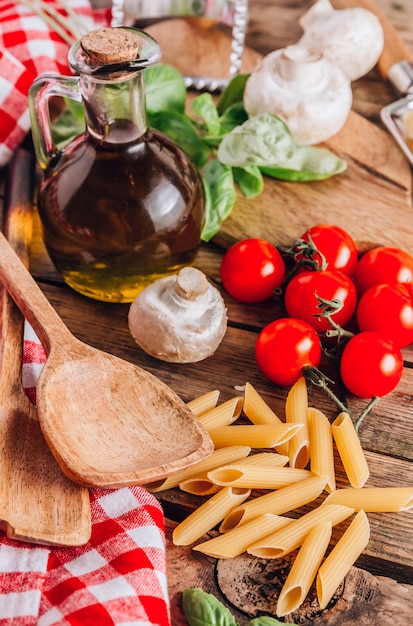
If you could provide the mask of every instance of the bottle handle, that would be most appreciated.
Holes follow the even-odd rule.
[[[82,98],[79,87],[80,78],[78,76],[70,77],[63,76],[56,74],[43,74],[34,81],[29,91],[28,99],[34,148],[38,162],[42,170],[46,169],[50,161],[61,154],[53,140],[49,104],[49,99],[54,96],[71,99],[82,103]]]

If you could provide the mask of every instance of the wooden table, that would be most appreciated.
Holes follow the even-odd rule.
[[[254,348],[257,335],[264,325],[282,312],[274,300],[255,307],[237,303],[224,293],[229,317],[228,332],[214,357],[193,365],[171,365],[152,359],[139,350],[130,335],[127,324],[128,305],[111,305],[86,299],[65,286],[47,258],[37,228],[32,250],[31,271],[44,292],[72,332],[83,341],[135,363],[149,370],[169,385],[186,401],[214,389],[220,390],[220,402],[239,394],[236,388],[251,382],[278,415],[283,416],[287,390],[270,383],[259,371],[255,363]],[[330,609],[319,611],[313,591],[300,611],[289,620],[299,624],[345,625],[353,623],[403,626],[410,623],[413,606],[413,527],[411,513],[369,515],[372,536],[369,545],[338,591]],[[174,490],[157,494],[164,507],[168,533],[168,564],[173,626],[186,625],[180,609],[181,592],[186,587],[200,587],[217,595],[231,610],[242,626],[259,613],[274,614],[277,594],[286,574],[286,562],[270,561],[240,557],[231,562],[215,560],[172,545],[170,538],[171,529],[202,501]],[[413,485],[413,346],[403,349],[406,365],[401,383],[393,393],[381,400],[366,419],[361,430],[361,439],[371,470],[369,484],[374,486]],[[301,34],[297,19],[310,5],[309,0],[251,0],[247,44],[263,54],[296,41]],[[391,87],[382,81],[375,70],[353,84],[355,110],[379,125],[379,108],[395,99]],[[379,0],[380,4],[408,43],[413,47],[413,4],[408,0],[393,3],[388,0]],[[220,287],[219,268],[223,250],[211,242],[203,247],[195,263]],[[335,406],[318,390],[310,390],[310,402],[332,419],[338,414]],[[364,405],[364,401],[350,398],[351,408],[357,415]],[[2,171],[2,200],[4,195],[6,173]]]

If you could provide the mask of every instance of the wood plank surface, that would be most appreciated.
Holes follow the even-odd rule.
[[[157,375],[186,401],[213,389],[220,389],[220,402],[233,397],[247,381],[254,385],[277,414],[283,419],[287,389],[270,384],[255,366],[254,349],[257,334],[264,325],[282,313],[282,304],[275,298],[262,305],[247,305],[236,302],[223,292],[228,307],[229,325],[225,338],[215,355],[195,365],[165,364],[145,355],[135,344],[127,328],[128,305],[108,305],[83,298],[64,285],[47,258],[37,232],[32,260],[32,271],[50,301],[76,336],[94,346],[136,363]],[[356,606],[363,619],[370,619],[379,603],[384,626],[391,623],[390,606],[397,607],[400,626],[407,626],[410,607],[406,588],[413,583],[413,529],[410,512],[397,514],[369,514],[372,531],[369,546],[356,564],[365,570],[353,569],[336,596],[343,601],[334,603],[341,618],[350,620]],[[156,494],[164,508],[168,530],[168,568],[173,626],[184,626],[186,621],[181,612],[180,601],[183,588],[198,585],[218,596],[230,609],[234,610],[233,590],[237,589],[238,605],[234,613],[242,626],[259,611],[273,611],[271,600],[278,588],[272,584],[275,576],[285,580],[286,570],[275,563],[270,563],[269,583],[256,576],[257,562],[248,559],[249,569],[243,559],[239,559],[243,567],[244,577],[230,584],[227,579],[230,566],[193,552],[190,547],[172,546],[170,529],[204,501],[173,489]],[[385,486],[413,483],[412,463],[413,459],[413,368],[412,346],[405,349],[406,366],[399,387],[379,402],[365,420],[360,434],[371,472],[368,485]],[[314,596],[310,596],[300,612],[291,616],[291,620],[303,624],[317,623],[328,626],[339,622],[336,612],[330,609],[321,612],[314,609]],[[219,270],[222,251],[213,244],[202,247],[196,263],[220,289]],[[337,413],[337,409],[321,391],[313,388],[310,392],[310,403],[324,412],[332,420]],[[350,407],[356,416],[363,410],[365,401],[350,397]],[[338,485],[346,483],[338,458]],[[217,584],[217,570],[225,572],[225,584]],[[255,604],[253,610],[245,600],[248,594]],[[306,511],[308,506],[293,513],[298,515]],[[373,606],[369,599],[371,595],[378,601]],[[267,596],[268,586],[271,582],[272,594]],[[347,612],[343,615],[345,607],[354,607]],[[182,573],[183,563],[186,569],[184,579]],[[240,568],[233,566],[238,577]],[[244,585],[243,596],[239,590]],[[259,595],[262,603],[256,603]]]
[[[196,365],[165,364],[146,355],[138,348],[130,335],[127,323],[128,305],[110,305],[84,298],[65,286],[48,259],[42,244],[37,223],[32,251],[31,271],[42,289],[71,331],[85,342],[137,364],[158,376],[186,401],[213,389],[220,389],[220,402],[233,397],[247,381],[252,383],[279,416],[284,418],[287,389],[272,384],[260,373],[255,362],[254,351],[257,335],[266,323],[284,314],[282,302],[275,297],[263,305],[245,305],[234,301],[222,290],[228,309],[228,331],[216,354]],[[285,619],[298,624],[327,626],[359,624],[386,626],[407,626],[411,623],[413,580],[413,526],[411,511],[407,513],[368,514],[372,539],[325,611],[319,609],[313,590],[301,609]],[[168,582],[171,601],[172,626],[187,626],[180,607],[183,588],[198,586],[218,596],[233,613],[240,626],[245,626],[251,618],[259,614],[274,614],[276,599],[289,567],[289,561],[269,561],[243,556],[231,561],[217,560],[192,551],[191,547],[175,547],[171,540],[172,529],[204,500],[174,489],[156,494],[165,510],[167,529]],[[405,367],[401,383],[395,391],[380,400],[363,423],[360,434],[371,471],[370,485],[384,486],[413,483],[413,346],[403,349]],[[363,228],[361,243],[367,247],[372,244],[377,229],[386,230],[398,242],[404,241],[411,251],[413,239],[409,233],[411,213],[407,213],[405,239],[398,239],[394,223],[409,205],[409,181],[405,184],[406,170],[404,166],[374,177],[381,193],[374,200],[375,212],[366,203],[355,216],[349,213],[349,207],[360,189],[368,170],[358,169],[358,182],[351,177],[338,183],[345,190],[346,200],[340,218],[347,228],[352,225]],[[301,34],[297,19],[311,4],[310,0],[250,0],[250,18],[247,40],[248,46],[262,54],[295,42]],[[378,137],[387,144],[388,138],[380,122],[380,108],[395,99],[391,87],[373,71],[353,84],[354,103],[352,121],[363,123],[359,116],[369,121],[374,127],[366,143],[360,135],[357,150],[367,157],[381,160],[375,171],[393,167],[392,159],[375,154]],[[388,0],[378,0],[407,43],[413,46],[413,4],[408,0],[395,3]],[[196,263],[221,290],[219,268],[224,246],[237,234],[231,232],[226,239],[203,246]],[[338,410],[320,390],[310,389],[310,403],[324,412],[332,420]],[[349,396],[349,406],[355,416],[364,408],[364,401]],[[289,219],[289,226],[296,236],[304,223],[300,215]],[[404,202],[392,204],[389,197],[396,192],[391,177],[400,175],[397,192]],[[336,458],[339,485],[345,482],[343,470]],[[269,232],[254,225],[254,215],[247,217],[261,237]],[[311,192],[316,202],[321,194],[316,184]],[[325,206],[323,216],[330,221],[332,214]],[[308,509],[304,507],[290,515],[297,515]],[[0,172],[0,195],[3,181]],[[336,532],[343,532],[345,524]]]

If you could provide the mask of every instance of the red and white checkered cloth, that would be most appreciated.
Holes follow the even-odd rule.
[[[59,36],[48,27],[47,23],[27,6],[10,0],[0,0],[0,168],[7,163],[30,129],[30,122],[27,96],[33,80],[41,73],[56,72],[65,75],[70,74],[67,58],[68,46]],[[108,25],[109,15],[106,11],[93,12],[89,0],[65,0],[91,29],[101,25]],[[58,0],[43,0],[65,15],[65,11],[59,6]]]
[[[78,547],[45,547],[12,540],[0,534],[0,626],[156,626],[170,626],[170,610],[167,583],[164,516],[160,505],[156,498],[141,486],[113,490],[90,489],[92,533],[88,544]],[[43,348],[30,326],[26,323],[23,371],[23,383],[31,399],[35,399],[35,383],[45,360]]]

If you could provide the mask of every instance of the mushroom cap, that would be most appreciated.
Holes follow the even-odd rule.
[[[384,34],[382,26],[378,17],[370,11],[362,7],[349,7],[342,9],[335,9],[328,0],[318,0],[299,20],[304,32],[299,42],[313,52],[319,52],[341,70],[351,82],[368,73],[376,64],[382,52],[384,44]]]
[[[313,145],[327,140],[341,130],[347,120],[352,104],[352,91],[350,82],[341,70],[321,55],[312,53],[301,45],[296,44],[273,52],[264,57],[260,67],[251,74],[246,83],[244,94],[244,105],[249,117],[268,112],[281,118],[287,125],[297,145]]]
[[[221,294],[207,279],[201,271],[194,268],[184,268],[176,275],[168,276],[157,280],[140,292],[130,306],[128,317],[129,329],[137,344],[147,353],[154,357],[164,361],[178,363],[191,363],[201,361],[214,353],[224,337],[227,327],[227,310]]]

